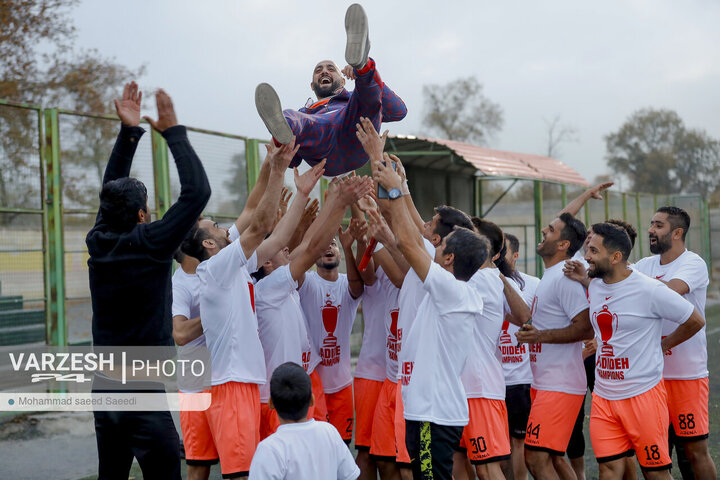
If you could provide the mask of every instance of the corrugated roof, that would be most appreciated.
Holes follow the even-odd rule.
[[[484,176],[504,176],[548,180],[585,186],[589,186],[589,182],[573,169],[558,160],[545,156],[490,149],[462,142],[424,137],[397,135],[390,135],[388,140],[392,149],[401,152],[413,152],[408,164],[429,168],[439,168],[452,171],[468,171],[468,167]],[[467,165],[458,165],[455,157],[464,161]],[[401,158],[405,163],[406,159],[404,154]]]

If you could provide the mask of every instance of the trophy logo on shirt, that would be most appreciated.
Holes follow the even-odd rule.
[[[321,349],[322,365],[329,366],[339,363],[340,357],[340,347],[337,342],[337,338],[334,334],[337,326],[340,305],[333,305],[333,299],[328,292],[325,298],[325,304],[321,309],[321,313],[323,325],[327,334],[326,338],[323,340],[323,344]]]
[[[609,311],[607,305],[603,305],[601,311],[593,313],[593,319],[597,324],[601,334],[602,345],[600,349],[600,356],[614,356],[613,347],[606,342],[609,342],[614,332],[617,328],[618,322],[618,315]]]
[[[399,309],[393,309],[389,311],[391,320],[390,331],[387,337],[386,345],[388,352],[388,356],[392,361],[397,361],[398,344],[397,327],[398,317],[399,313]]]
[[[499,339],[499,343],[502,344],[512,343],[512,339],[510,335],[508,334],[509,322],[510,321],[506,320],[502,323],[502,332]]]

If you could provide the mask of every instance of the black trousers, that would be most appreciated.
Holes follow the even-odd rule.
[[[411,467],[414,480],[424,480],[428,479],[441,480],[452,480],[453,455],[461,438],[464,427],[438,425],[434,423],[406,420],[406,445],[411,461]]]
[[[137,458],[145,479],[156,479],[181,480],[179,438],[170,411],[95,411],[94,416],[99,462],[98,480],[127,480],[133,459]],[[93,393],[109,393],[116,392],[129,393],[124,389],[113,390],[113,382],[106,379],[98,380],[97,375],[93,387]],[[154,389],[143,388],[141,393],[165,393],[164,387],[160,384],[160,388]]]

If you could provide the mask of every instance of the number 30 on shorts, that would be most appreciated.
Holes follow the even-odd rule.
[[[472,453],[475,454],[479,453],[483,453],[487,450],[487,446],[484,437],[480,436],[481,437],[471,438],[470,442],[473,448]]]

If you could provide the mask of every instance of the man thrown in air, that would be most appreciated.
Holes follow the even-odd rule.
[[[303,159],[312,166],[326,158],[325,175],[331,177],[341,175],[359,168],[367,162],[368,158],[356,136],[356,126],[362,116],[369,118],[378,131],[382,122],[402,121],[407,112],[404,102],[383,82],[369,53],[368,21],[363,8],[358,4],[353,4],[347,10],[345,20],[347,36],[345,58],[348,65],[341,71],[333,61],[323,59],[314,67],[311,87],[318,99],[299,110],[282,110],[278,95],[268,83],[262,83],[256,88],[255,97],[256,106],[259,114],[277,144],[288,144],[294,134],[300,149],[289,167],[298,166]],[[351,92],[345,90],[345,78],[355,80],[355,90]]]

